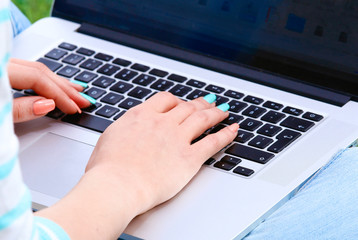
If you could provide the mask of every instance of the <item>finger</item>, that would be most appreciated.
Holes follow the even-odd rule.
[[[47,77],[43,72],[31,67],[30,67],[12,63],[8,65],[9,75],[10,81],[13,88],[20,89],[33,89],[36,93],[49,99],[53,99],[58,107],[64,112],[72,114],[77,112],[78,106],[74,102],[60,87]]]
[[[207,96],[198,98],[194,100],[188,102],[184,102],[180,104],[169,112],[170,117],[179,123],[181,123],[192,114],[195,112],[206,109],[211,108],[214,106],[214,101],[216,100],[216,96],[213,94],[208,94]]]
[[[165,113],[184,101],[176,97],[172,94],[168,92],[160,92],[151,97],[142,104],[142,106],[145,106],[155,110],[156,111],[160,113]]]
[[[39,72],[46,77],[54,83],[74,101],[80,108],[84,108],[90,106],[90,105],[89,101],[79,94],[78,93],[78,92],[83,91],[83,87],[76,84],[71,83],[71,82],[64,78],[59,76],[51,71],[47,66],[42,63],[38,62],[33,62],[20,59],[11,59],[10,63],[16,64],[22,66],[26,66],[34,69]],[[59,108],[62,110],[60,105]]]
[[[211,157],[233,141],[237,135],[238,130],[240,126],[236,123],[233,124],[224,128],[218,132],[214,134],[210,134],[199,141],[193,144],[192,147],[194,148],[194,152],[196,152],[202,156],[203,156],[202,163]]]
[[[22,122],[38,118],[45,115],[49,112],[55,109],[55,104],[54,100],[50,99],[46,99],[42,97],[36,97],[22,97],[14,99],[13,104],[13,118],[15,123],[20,122]]]
[[[181,131],[189,138],[190,142],[201,135],[203,132],[219,123],[229,116],[228,115],[230,114],[226,111],[225,112],[216,107],[214,107],[207,109],[199,111],[198,111],[194,113],[184,120],[180,127],[184,130]]]

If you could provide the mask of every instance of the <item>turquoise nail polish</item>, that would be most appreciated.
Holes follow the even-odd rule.
[[[228,103],[224,103],[216,107],[219,109],[223,111],[224,112],[228,111],[230,109],[230,105]]]
[[[83,88],[87,88],[88,86],[89,85],[85,83],[80,81],[74,80],[70,80],[70,82],[77,84],[83,87]]]
[[[95,103],[96,105],[96,100],[93,98],[89,96],[84,93],[80,92],[79,94],[89,101],[90,103],[94,105]]]
[[[216,95],[214,94],[209,94],[204,97],[203,98],[204,100],[211,104],[211,103],[215,102],[216,98]]]

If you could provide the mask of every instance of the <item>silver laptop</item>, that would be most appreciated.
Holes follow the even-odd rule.
[[[191,100],[211,92],[217,94],[219,103],[227,102],[231,105],[229,118],[203,135],[212,133],[233,122],[239,122],[241,128],[235,141],[206,162],[196,177],[173,199],[134,219],[126,229],[123,238],[164,239],[241,239],[293,195],[297,189],[325,164],[338,150],[347,146],[358,137],[358,58],[357,5],[330,1],[254,1],[208,0],[176,1],[152,0],[148,1],[126,0],[55,0],[51,17],[40,20],[15,39],[13,57],[43,62],[53,71],[66,78],[88,83],[87,94],[97,99],[97,104],[85,110],[82,115],[65,115],[57,109],[42,119],[15,125],[20,141],[20,158],[24,179],[31,190],[36,209],[52,205],[66,194],[79,180],[98,138],[105,128],[129,109],[160,91],[168,91],[185,100]],[[14,97],[37,93],[30,90],[14,92]]]

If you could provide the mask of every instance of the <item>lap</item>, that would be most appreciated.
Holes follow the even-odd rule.
[[[358,237],[358,204],[358,147],[345,150],[338,154],[315,176],[289,201],[270,216],[247,236],[244,240],[269,239],[354,239]]]

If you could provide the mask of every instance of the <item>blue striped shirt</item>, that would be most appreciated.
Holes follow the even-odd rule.
[[[0,239],[8,240],[13,239],[25,240],[29,239],[40,240],[44,239],[49,240],[68,240],[69,238],[62,228],[55,223],[47,219],[39,217],[34,217],[31,210],[31,197],[28,189],[23,182],[21,175],[18,157],[18,141],[14,132],[12,114],[12,98],[11,89],[7,74],[6,66],[10,56],[10,50],[12,35],[12,29],[10,19],[9,0],[1,0],[0,3]]]

